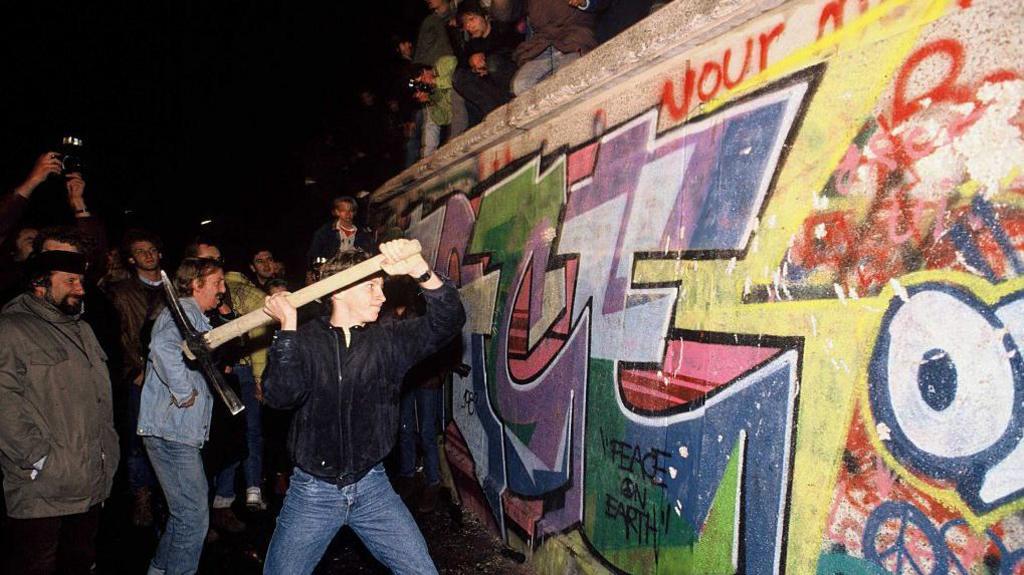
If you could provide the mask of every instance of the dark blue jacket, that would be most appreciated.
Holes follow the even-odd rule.
[[[355,483],[391,451],[397,437],[400,387],[405,373],[420,360],[434,353],[459,333],[465,321],[465,313],[456,289],[449,282],[435,290],[423,290],[428,307],[425,316],[400,322],[376,322],[351,330],[350,346],[346,347],[343,331],[331,326],[325,316],[309,322],[294,331],[278,331],[271,346],[263,383],[265,404],[278,409],[296,409],[289,434],[289,450],[296,465],[309,474],[340,486]]]
[[[307,265],[312,265],[317,258],[331,259],[338,251],[340,247],[340,239],[333,220],[318,228],[314,233],[307,256]],[[358,227],[355,239],[355,247],[362,249],[368,253],[372,254],[376,252],[370,232]]]

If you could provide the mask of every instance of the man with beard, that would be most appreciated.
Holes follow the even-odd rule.
[[[0,464],[3,470],[8,519],[5,529],[4,573],[88,573],[95,559],[95,542],[102,502],[109,496],[119,458],[118,443],[112,420],[111,387],[105,355],[90,326],[81,319],[86,261],[73,234],[43,240],[27,262],[29,284],[26,291],[7,304],[0,315]]]
[[[119,318],[122,363],[120,371],[121,397],[129,397],[127,426],[128,434],[126,451],[128,483],[133,495],[132,521],[137,527],[148,527],[153,523],[152,492],[156,485],[156,478],[146,456],[141,438],[134,433],[138,421],[142,387],[149,341],[153,323],[164,306],[164,293],[160,275],[161,241],[156,235],[145,230],[133,229],[126,232],[122,246],[133,272],[131,276],[109,286],[109,296]]]

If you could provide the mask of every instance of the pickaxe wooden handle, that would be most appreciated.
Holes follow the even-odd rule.
[[[331,276],[309,285],[287,296],[287,300],[293,307],[298,308],[316,299],[333,293],[380,271],[386,258],[381,254]],[[254,329],[276,321],[261,309],[257,309],[203,334],[202,339],[207,349],[212,350],[235,338],[239,337]],[[410,256],[420,253],[421,247],[418,241],[413,240],[416,250]],[[183,348],[187,356],[194,357],[186,344]]]

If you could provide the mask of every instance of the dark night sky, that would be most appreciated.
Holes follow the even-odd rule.
[[[387,80],[391,33],[410,33],[426,11],[420,0],[377,0],[373,2],[228,2],[215,0],[194,6],[189,2],[17,3],[19,14],[4,10],[0,45],[4,45],[0,94],[0,183],[8,190],[25,176],[36,156],[70,133],[85,139],[89,203],[106,218],[115,234],[128,225],[145,225],[163,234],[173,255],[175,243],[197,233],[199,220],[213,217],[215,232],[245,243],[254,238],[272,238],[271,246],[292,257],[303,249],[313,228],[327,218],[323,200],[303,187],[302,152],[328,124],[337,123],[361,86],[377,87]],[[38,190],[29,218],[42,223],[54,209],[65,212],[58,188]]]

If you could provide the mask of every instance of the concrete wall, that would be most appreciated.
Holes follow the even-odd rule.
[[[524,550],[540,573],[1024,573],[1024,186],[1022,2],[998,0],[842,0],[689,2],[679,0],[520,99],[374,193],[377,213],[422,241],[435,266],[458,281],[470,318],[462,337],[471,375],[451,382],[444,449],[453,484],[464,502],[513,547]]]

